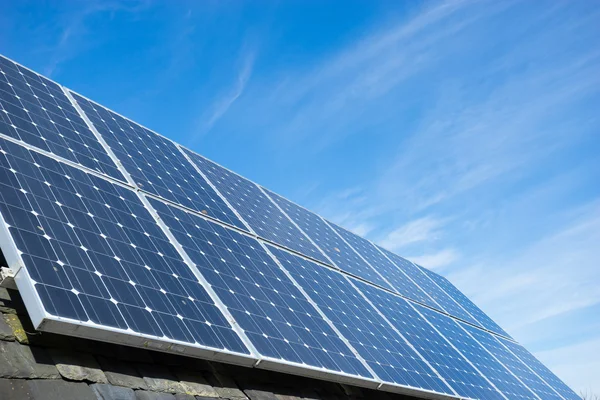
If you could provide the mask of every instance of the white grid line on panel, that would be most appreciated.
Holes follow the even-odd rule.
[[[276,208],[280,210],[280,211],[289,221],[291,223],[300,231],[302,235],[304,235],[311,244],[313,244],[326,259],[329,260],[333,269],[342,270],[334,262],[313,240],[280,206],[271,197],[266,191],[263,187],[253,182],[251,183],[255,184],[258,188]]]
[[[565,399],[565,397],[560,393],[542,377],[532,368],[515,353],[503,343],[500,339],[494,338],[497,341],[510,353],[516,358],[524,365],[535,375],[561,398]],[[514,342],[517,344],[519,343]]]
[[[61,317],[54,316],[46,312],[26,268],[22,268],[15,278],[18,287],[35,329],[54,333],[102,341],[110,343],[116,343],[141,348],[157,350],[175,354],[193,356],[213,361],[226,362],[250,367],[257,361],[253,356],[233,352],[223,349],[216,349],[198,344],[194,345],[168,338],[155,336],[97,324],[91,321],[82,321]]]
[[[396,293],[399,294],[391,283],[376,269],[347,241],[340,234],[326,219],[319,215],[315,214],[325,223],[325,225],[329,227],[334,233],[336,235],[359,257],[379,276],[392,288],[393,288]]]
[[[454,394],[459,395],[452,386],[447,383],[446,381],[440,374],[422,355],[412,344],[387,318],[367,297],[347,276],[343,276],[348,282],[361,296],[377,313],[389,326],[394,332],[402,338],[405,342],[421,359],[425,364],[429,366]]]
[[[335,326],[331,321],[300,285],[284,266],[279,261],[271,252],[262,240],[258,240],[261,245],[278,266],[308,301],[315,309],[323,319],[349,348],[355,356],[376,379],[378,379],[380,384],[382,380],[378,376],[354,348],[350,343]]]
[[[453,321],[456,324],[470,337],[481,347],[489,354],[502,366],[515,378],[526,388],[537,398],[540,400],[543,400],[524,382],[516,375],[499,359],[480,342],[457,322]]]
[[[406,274],[376,245],[367,239],[365,238],[372,245],[397,268],[399,272],[400,272],[409,279],[441,308],[437,309],[429,305],[424,304],[415,299],[412,299],[401,294],[376,284],[359,276],[353,274],[340,268],[312,239],[309,235],[296,224],[293,220],[271,197],[263,187],[251,181],[250,182],[255,184],[280,211],[288,218],[290,222],[296,226],[305,237],[331,262],[331,267],[318,260],[314,260],[318,264],[341,272],[346,275],[362,281],[370,285],[394,294],[410,301],[439,312],[448,316],[495,335],[499,335],[498,334],[483,327],[475,325],[447,312],[441,307],[437,301],[430,296],[428,292],[423,289]],[[315,214],[325,222],[340,238],[370,266],[374,269],[348,242],[335,231],[322,216]],[[291,250],[292,253],[297,254],[312,261],[313,259],[301,253]],[[417,268],[421,274],[425,275],[427,279],[431,279],[418,268],[415,264],[408,260],[406,260]],[[313,212],[300,205],[293,203],[295,205],[305,210],[314,214]],[[277,243],[273,243],[277,246],[284,249],[290,251],[288,248]],[[380,276],[389,284],[389,282],[382,275],[375,271]],[[456,303],[453,298],[448,295],[449,298]],[[271,243],[268,239],[264,241]],[[393,288],[393,284],[389,286]],[[233,172],[226,168],[228,171]],[[468,311],[467,314],[471,315]],[[445,293],[447,293],[440,288]]]
[[[476,321],[480,323],[482,326],[477,328],[479,328],[486,331],[511,341],[515,341],[512,338],[504,336],[504,335],[498,332],[493,331],[485,327],[481,321],[480,321],[472,314],[467,310],[447,292],[430,277],[426,273],[421,270],[424,268],[411,261],[406,260],[410,262],[424,275],[441,290],[451,299],[462,309]],[[469,323],[467,320],[463,322]],[[433,271],[429,271],[433,273]],[[459,319],[461,318],[456,318]],[[472,325],[474,324],[469,324]]]
[[[250,351],[252,356],[258,359],[260,358],[256,349],[225,306],[193,262],[180,243],[178,242],[169,229],[164,223],[148,200],[137,187],[135,183],[111,149],[74,99],[67,90],[63,88],[69,99],[104,148],[131,185],[138,190],[134,190],[137,196],[174,247],[197,279],[207,292],[217,307],[226,317],[232,328],[238,335],[242,341]]]
[[[175,146],[178,150],[195,170],[203,177],[208,184],[221,199],[246,227],[250,233],[251,233],[256,237],[258,237],[257,233],[253,230],[251,226],[247,223],[241,215],[229,202],[220,192],[217,188],[195,163],[190,158],[185,152],[182,148],[182,146],[174,142]]]
[[[423,275],[436,286],[452,300],[452,302],[459,306],[464,312],[476,321],[481,324],[480,329],[492,332],[486,328],[467,310],[451,296],[439,285],[422,270],[423,267],[421,267],[415,263],[409,260],[407,260],[417,268],[422,275]],[[502,334],[496,333],[499,336],[504,337]],[[474,325],[467,321],[463,321],[472,325]],[[459,319],[461,318],[456,317]]]
[[[382,386],[382,381],[363,358],[359,354],[345,337],[341,333],[312,299],[271,252],[264,243],[273,243],[260,237],[254,232],[243,218],[212,183],[208,178],[201,173],[195,164],[189,158],[182,149],[178,146],[179,149],[184,155],[205,178],[217,193],[235,213],[246,226],[248,226],[261,245],[273,260],[319,314],[346,345],[363,365],[379,382],[378,388]],[[257,187],[283,214],[331,263],[335,266],[333,262],[312,240],[279,206],[276,202],[274,202],[261,186],[251,181],[249,181]],[[304,256],[305,259],[312,261],[313,259],[295,251],[290,251],[290,253]],[[290,250],[281,246],[276,246],[288,251]],[[261,366],[260,363],[256,365]]]
[[[375,248],[380,253],[397,268],[398,271],[409,280],[414,283],[416,287],[417,287],[429,297],[434,303],[438,305],[439,309],[439,310],[444,311],[440,304],[425,290],[415,281],[406,273],[390,258],[375,244],[370,241],[369,241]],[[422,305],[426,306],[428,305],[424,304]],[[409,260],[406,261],[410,262]]]
[[[420,312],[413,304],[409,303],[412,308],[430,325],[432,329],[436,331],[458,354],[462,356],[465,361],[472,366],[475,371],[476,371],[503,397],[507,400],[509,400],[504,393],[497,388],[494,383],[489,380],[470,360],[441,332],[422,314]],[[445,316],[444,314],[440,313],[440,314]]]
[[[160,337],[97,324],[91,321],[80,321],[52,315],[46,311],[34,286],[36,282],[30,276],[4,219],[0,213],[0,245],[9,267],[14,268],[16,272],[15,280],[33,324],[35,329],[76,336],[92,338],[103,341],[117,342],[138,347],[149,347],[178,354],[185,353],[185,349],[191,349],[191,353],[202,353],[204,357],[216,361],[220,360],[242,365],[251,365],[249,361],[255,362],[255,358],[250,356],[225,350],[213,348],[199,344],[195,345],[164,337]],[[90,337],[80,333],[80,327],[85,327],[90,333]],[[79,169],[88,174],[98,176],[98,174],[93,174],[86,168],[81,168],[77,165],[73,167]],[[111,182],[112,183],[127,188],[121,181]],[[227,357],[218,357],[219,350]],[[48,157],[57,161],[62,162],[58,157]],[[26,148],[31,151],[40,150],[36,148]],[[108,337],[109,332],[113,332],[112,336]],[[137,339],[128,340],[129,336]]]
[[[490,333],[498,335],[497,333],[489,330],[482,326],[478,326],[468,321],[463,320],[459,316],[455,316],[444,310],[438,302],[433,299],[429,293],[423,289],[406,274],[386,255],[380,250],[376,244],[365,238],[368,242],[372,245],[400,271],[405,276],[409,279],[430,298],[439,306],[439,310],[429,305],[421,303],[418,300],[407,297],[395,291],[390,290],[366,279],[341,269],[310,237],[307,233],[303,231],[271,197],[262,186],[250,181],[259,187],[259,188],[272,202],[308,239],[332,264],[333,267],[347,275],[367,283],[381,289],[400,296],[406,299],[437,311],[464,322],[479,329],[484,330]],[[292,201],[294,205],[314,214],[321,219],[364,261],[387,283],[393,288],[393,286],[377,271],[334,229],[330,225],[323,217]],[[449,298],[456,303],[452,297],[448,295]],[[419,268],[415,264],[408,260],[407,261]],[[324,265],[318,259],[317,263]],[[222,167],[231,172],[233,172],[224,167]],[[465,310],[468,315],[472,315]],[[440,289],[447,294],[441,287]],[[305,254],[299,254],[305,257]],[[420,273],[425,274],[419,270]],[[459,305],[463,310],[465,309]],[[474,318],[475,322],[478,320]],[[428,277],[426,279],[432,279]]]
[[[128,183],[134,188],[139,189],[137,185],[131,176],[123,166],[121,162],[115,154],[91,121],[83,110],[77,102],[73,97],[71,93],[66,87],[60,86],[63,91],[68,99],[101,145],[108,154],[115,164],[119,170],[123,175]]]

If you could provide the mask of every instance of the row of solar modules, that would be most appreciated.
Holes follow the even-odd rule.
[[[125,183],[129,183],[147,192],[284,246],[326,264],[333,266],[411,299],[442,311],[475,325],[507,337],[505,332],[448,281],[436,274],[418,267],[398,256],[376,246],[370,242],[323,219],[317,215],[187,150],[184,155],[174,143],[76,94],[66,91],[56,84],[4,58],[0,58],[0,97],[2,101],[0,116],[0,129],[3,134]],[[122,172],[71,103],[69,96],[73,98],[87,120],[93,125],[122,167]],[[218,190],[237,212],[233,211],[214,190]]]
[[[248,231],[412,299],[498,333],[507,335],[446,280],[366,241],[277,196],[187,150],[185,155],[175,144],[7,60],[0,58],[0,132],[2,136],[1,207],[17,252],[11,256],[27,267],[20,275],[20,284],[38,300],[38,321],[59,330],[74,324],[74,331],[107,340],[124,340],[121,333],[153,339],[156,346],[183,346],[187,349],[209,349],[203,356],[230,357],[243,364],[259,358],[264,367],[285,367],[302,374],[311,369],[351,379],[464,397],[483,398],[526,396],[569,398],[571,391],[518,345],[435,312],[242,233],[237,230]],[[466,341],[458,333],[471,329],[472,347],[459,351]],[[205,216],[224,222],[237,231],[209,221]],[[455,343],[443,336],[444,328],[450,336],[461,339]],[[25,142],[37,149],[33,152],[22,146]],[[151,199],[131,188],[141,188]],[[73,165],[89,168],[87,173]],[[472,335],[483,335],[477,342]]]
[[[150,213],[135,191],[0,138],[0,209],[37,295],[46,314],[43,319],[119,332],[184,346],[214,349],[252,361],[261,359],[267,368],[306,368],[344,377],[384,383],[390,389],[404,388],[469,398],[574,399],[569,389],[518,344],[456,320],[364,282],[170,204],[150,197]],[[158,214],[166,231],[156,222],[151,212]],[[168,234],[182,246],[175,247]],[[234,330],[231,317],[242,332]]]

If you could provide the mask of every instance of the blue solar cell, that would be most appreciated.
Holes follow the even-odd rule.
[[[161,218],[223,302],[260,354],[280,361],[297,363],[362,377],[371,377],[368,371],[286,275],[256,239],[250,237],[174,207],[155,201],[151,201]]]
[[[565,399],[570,400],[581,400],[581,397],[574,392],[551,371],[538,360],[527,350],[519,344],[502,338],[496,337],[497,341],[505,346],[538,376]]]
[[[0,55],[0,133],[57,155],[86,167],[120,180],[125,180],[115,164],[79,115],[62,90],[59,85],[14,63]]]
[[[244,225],[235,214],[197,171],[193,167],[173,142],[123,117],[72,92],[74,98],[135,182],[136,185],[145,191],[240,228],[245,229]]]
[[[486,377],[509,399],[537,399],[536,395],[506,369],[506,367],[497,360],[478,342],[459,326],[457,321],[449,317],[437,312],[418,305],[415,305],[419,312],[483,374]]]
[[[378,246],[379,249],[399,268],[416,284],[432,298],[434,299],[437,304],[434,308],[438,309],[463,320],[478,326],[482,325],[467,312],[443,290],[439,287],[417,266],[411,262],[385,249]]]
[[[444,393],[452,394],[448,387],[405,341],[402,337],[393,330],[349,283],[342,274],[298,256],[270,246],[271,251],[304,290],[375,372],[385,382]]]
[[[394,288],[400,294],[414,300],[433,307],[439,307],[436,302],[432,299],[411,280],[391,261],[371,242],[332,223],[328,222],[335,231],[342,236],[345,241],[351,245],[353,249],[361,255],[373,268],[377,269]]]
[[[509,338],[511,337],[497,324],[469,299],[447,279],[435,273],[424,268],[420,267],[421,271],[424,273],[440,287],[457,303],[479,322],[480,325],[489,330]]]
[[[408,301],[400,297],[376,288],[361,282],[358,287],[374,305],[392,324],[398,331],[404,335],[407,339],[453,388],[461,396],[477,399],[503,399],[502,395],[462,356],[422,317],[418,314]]]
[[[192,160],[216,187],[219,191],[259,236],[270,241],[278,243],[296,251],[323,262],[328,262],[322,254],[306,237],[273,203],[260,189],[256,184],[190,151],[184,150]]]
[[[541,399],[558,400],[563,399],[557,393],[544,382],[532,371],[505,347],[491,334],[463,323],[458,323],[462,328],[470,334],[484,347],[489,351],[503,364],[512,372],[528,387],[538,395]]]
[[[393,290],[393,288],[338,235],[321,217],[294,203],[272,192],[265,189],[269,195],[285,212],[317,245],[320,249],[324,251],[337,267],[345,271],[388,289]]]
[[[124,334],[141,333],[154,336],[158,340],[180,341],[190,346],[202,345],[217,349],[249,354],[247,349],[152,217],[133,191],[0,138],[0,210],[37,292],[46,311],[56,317],[71,318],[76,322],[100,328],[120,329]]]

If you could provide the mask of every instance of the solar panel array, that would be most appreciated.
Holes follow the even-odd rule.
[[[136,123],[0,56],[0,247],[8,265],[16,271],[15,280],[37,329],[168,351],[431,398],[532,399],[574,399],[579,397],[446,279],[376,245]]]

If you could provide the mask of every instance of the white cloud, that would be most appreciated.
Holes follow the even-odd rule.
[[[528,331],[528,326],[542,320],[600,303],[600,272],[597,261],[600,257],[600,201],[595,201],[573,212],[567,212],[572,220],[554,232],[530,245],[513,257],[498,257],[479,262],[462,269],[453,271],[449,278],[461,288],[505,327],[518,338],[521,333]]]
[[[383,247],[390,250],[398,250],[403,248],[410,244],[426,241],[430,242],[435,240],[440,236],[441,228],[445,222],[441,220],[430,217],[424,217],[412,221],[388,233],[384,238],[379,241],[379,244]]]
[[[547,351],[538,352],[534,355],[539,359],[578,393],[594,393],[600,396],[600,356],[600,339],[594,339],[584,342],[570,345]]]
[[[451,264],[459,258],[460,256],[457,250],[452,248],[448,248],[431,254],[426,254],[418,256],[407,256],[407,258],[417,264],[432,270],[438,270]]]
[[[197,132],[189,137],[189,146],[193,145],[201,135],[208,133],[213,127],[228,111],[233,104],[237,101],[244,91],[249,80],[252,74],[255,58],[255,51],[245,49],[242,51],[241,64],[236,76],[234,84],[219,98],[214,101],[207,114],[203,119]]]

